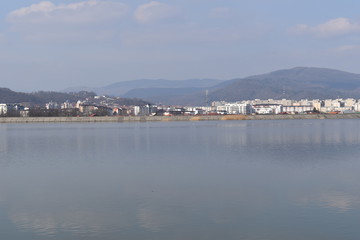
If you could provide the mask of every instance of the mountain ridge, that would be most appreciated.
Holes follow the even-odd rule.
[[[313,99],[338,98],[339,97],[345,98],[347,97],[360,98],[360,74],[353,73],[329,68],[307,67],[296,67],[288,69],[282,69],[262,74],[254,75],[242,78],[237,78],[224,81],[211,79],[196,80],[192,79],[180,81],[159,79],[155,80],[142,79],[138,80],[114,83],[106,86],[109,89],[115,89],[122,96],[140,98],[155,103],[167,105],[202,105],[207,104],[207,101],[235,101],[251,99],[280,99],[285,98],[297,100],[304,98]],[[205,96],[205,90],[208,90],[208,96]]]
[[[16,92],[7,88],[0,88],[0,103],[12,104],[19,103],[26,104],[27,106],[42,105],[49,102],[54,102],[61,103],[67,101],[73,102],[77,102],[78,100],[83,101],[87,99],[93,99],[96,95],[96,93],[83,91],[78,92],[66,93],[62,92],[46,91],[42,91],[34,92],[30,93]],[[132,98],[117,98],[116,102],[123,105],[141,105],[150,104],[150,102],[144,101],[142,99]]]
[[[287,98],[297,100],[303,98],[321,98],[354,97],[360,97],[360,74],[350,73],[343,71],[325,68],[303,67],[296,67],[294,68],[274,71],[266,74],[257,75],[239,79],[231,80],[222,87],[214,86],[215,90],[211,92],[210,97],[215,100],[222,99],[226,101],[232,101],[259,98],[274,98],[272,99]]]

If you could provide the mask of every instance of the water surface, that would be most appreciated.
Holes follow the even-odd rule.
[[[44,124],[0,124],[0,239],[24,240],[66,239],[73,240],[77,239],[178,240],[203,240],[233,239],[260,240],[303,239],[312,240],[331,239],[354,240],[360,239],[360,160],[360,120],[282,120],[278,121],[225,121],[191,122]]]

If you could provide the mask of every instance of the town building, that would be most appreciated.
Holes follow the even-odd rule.
[[[283,112],[283,106],[280,104],[257,104],[252,106],[254,113],[259,114],[278,114]]]
[[[250,114],[252,113],[252,109],[250,104],[244,103],[226,103],[226,104],[221,106],[221,105],[216,107],[216,111],[219,113],[234,114]]]
[[[158,107],[157,106],[146,104],[148,105],[142,106],[134,106],[134,115],[136,116],[140,116],[155,115],[157,113],[158,109]]]

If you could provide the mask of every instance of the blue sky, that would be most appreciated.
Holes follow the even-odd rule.
[[[229,79],[264,73],[275,70],[300,66],[325,67],[359,73],[358,60],[360,53],[360,2],[352,0],[335,1],[315,0],[188,0],[156,1],[132,0],[58,0],[46,1],[24,0],[14,0],[0,2],[0,87],[7,87],[17,91],[58,90],[73,86],[102,86],[120,81],[139,79],[155,79],[160,78],[177,80],[195,78],[206,78]]]

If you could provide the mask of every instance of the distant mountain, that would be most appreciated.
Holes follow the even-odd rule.
[[[275,71],[270,73],[225,81],[206,89],[209,91],[208,97],[205,96],[205,88],[194,91],[189,91],[182,94],[168,94],[151,89],[146,90],[149,93],[145,94],[145,89],[138,91],[133,96],[139,97],[142,93],[144,99],[153,102],[167,104],[192,105],[203,105],[207,99],[210,101],[235,101],[253,99],[280,99],[284,98],[297,100],[306,98],[310,99],[343,98],[351,97],[356,98],[360,98],[360,74],[356,74],[330,69],[322,68],[300,67],[295,68]],[[157,97],[154,93],[158,93]]]
[[[132,98],[138,98],[141,96],[142,98],[147,100],[158,104],[171,105],[176,105],[180,103],[178,102],[184,103],[183,101],[179,101],[178,97],[179,98],[181,98],[188,95],[195,94],[201,91],[203,89],[199,88],[137,88],[139,89],[135,89],[128,91],[125,95],[124,93],[123,97]]]
[[[266,99],[270,98],[277,99],[286,98],[290,99],[317,98],[321,99],[328,98],[336,98],[340,97],[345,98],[349,97],[360,98],[360,74],[355,74],[331,69],[321,68],[297,67],[290,69],[277,71],[266,74],[248,77],[246,78],[227,81],[214,87],[209,95],[212,100],[218,100],[233,101],[251,99]]]
[[[143,92],[140,89],[153,89],[153,91],[157,91],[160,89],[178,89],[183,88],[185,93],[190,89],[199,89],[208,88],[218,84],[222,82],[221,80],[209,79],[197,79],[179,80],[149,79],[142,79],[136,80],[119,82],[106,86],[97,88],[81,87],[76,87],[64,89],[63,92],[75,92],[84,90],[89,91],[95,92],[100,95],[119,96],[128,96],[139,97],[142,95],[135,95],[135,92],[130,92],[136,89],[139,89],[138,93]]]
[[[209,79],[196,79],[181,81],[159,80],[140,80],[120,82],[95,90],[98,94],[118,95],[126,97],[139,98],[158,104],[171,105],[203,105],[208,101],[235,101],[251,99],[280,99],[284,98],[297,100],[306,98],[310,99],[343,98],[353,97],[354,98],[360,98],[360,74],[356,74],[332,69],[307,67],[294,67],[296,68],[275,71],[270,73],[225,81]],[[208,90],[208,97],[205,96],[205,90]]]

